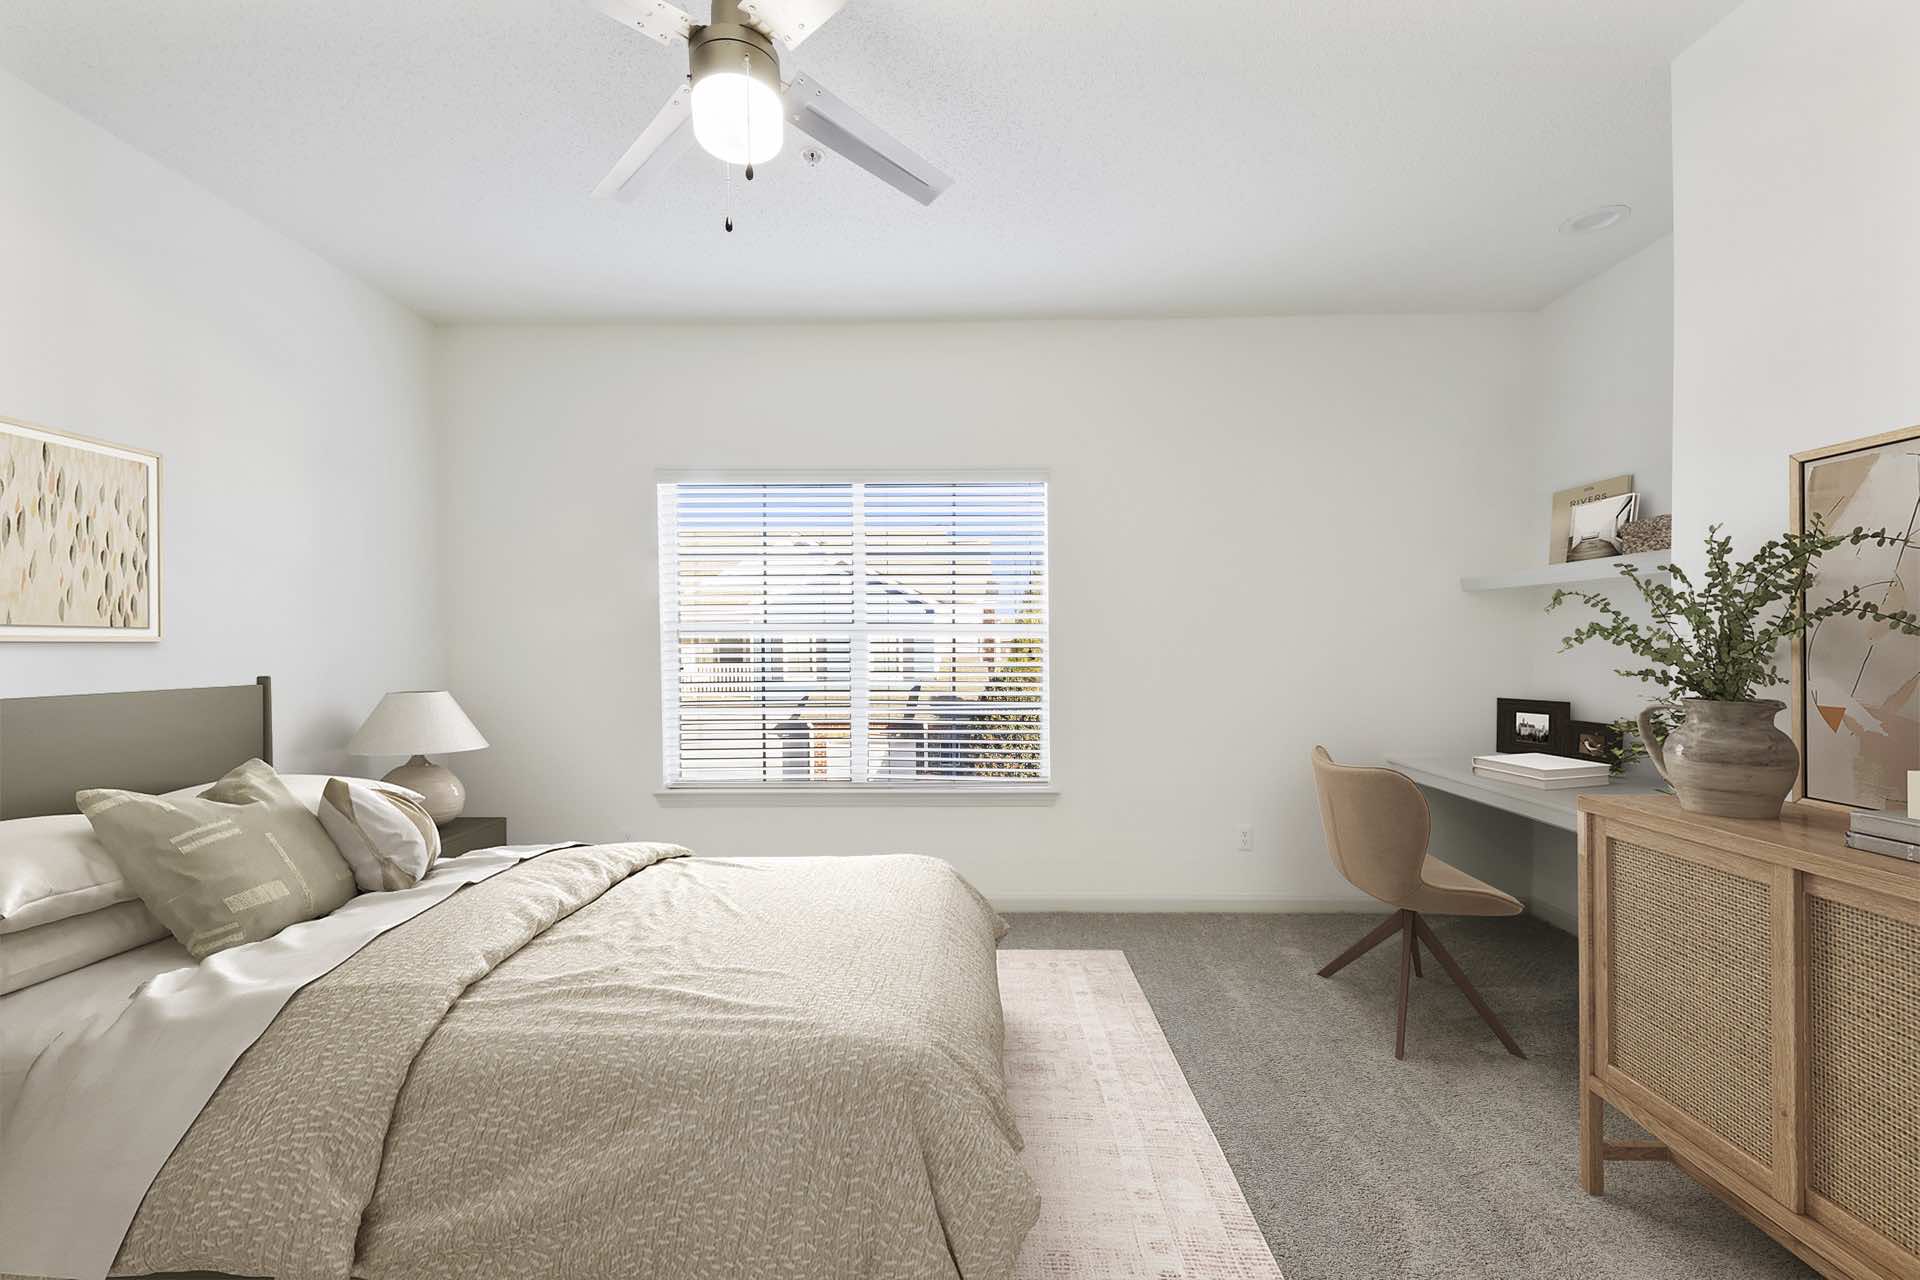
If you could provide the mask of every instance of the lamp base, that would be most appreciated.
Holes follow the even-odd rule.
[[[437,825],[443,827],[460,816],[464,809],[466,794],[461,781],[446,767],[432,762],[422,755],[417,754],[385,775],[384,781],[422,794],[424,808]]]

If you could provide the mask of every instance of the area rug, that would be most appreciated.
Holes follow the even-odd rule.
[[[1008,950],[999,952],[999,977],[1007,1031],[1006,1070],[1011,1102],[1025,1143],[1024,1161],[1043,1199],[1039,1221],[1025,1243],[1014,1273],[1018,1280],[1278,1280],[1282,1277],[1216,1140],[1122,951]]]

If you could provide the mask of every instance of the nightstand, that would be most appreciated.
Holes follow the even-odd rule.
[[[505,817],[462,816],[439,828],[441,843],[441,857],[457,857],[464,853],[507,844],[507,826]]]

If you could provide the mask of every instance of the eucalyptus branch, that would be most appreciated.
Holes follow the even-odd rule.
[[[1733,559],[1731,539],[1712,526],[1706,535],[1706,568],[1697,580],[1678,565],[1669,566],[1665,582],[1629,563],[1619,567],[1646,605],[1650,621],[1640,622],[1603,593],[1557,590],[1547,608],[1551,611],[1574,599],[1600,615],[1564,637],[1563,650],[1602,640],[1643,660],[1646,665],[1619,669],[1617,674],[1653,684],[1671,696],[1726,701],[1751,701],[1756,690],[1785,683],[1777,665],[1781,646],[1826,620],[1848,616],[1920,637],[1920,616],[1907,609],[1888,611],[1855,586],[1813,607],[1807,605],[1819,558],[1841,547],[1916,545],[1907,535],[1858,527],[1846,533],[1829,533],[1816,515],[1806,533],[1789,533],[1765,543],[1745,562]]]

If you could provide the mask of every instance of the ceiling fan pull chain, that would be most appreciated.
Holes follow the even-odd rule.
[[[754,181],[753,147],[752,132],[753,110],[752,81],[751,77],[752,65],[750,56],[742,55],[742,62],[744,74],[742,80],[746,109],[745,120],[747,161],[745,167],[745,179],[749,182]]]
[[[734,224],[731,214],[732,195],[731,184],[731,163],[723,162],[725,178],[723,209],[724,224],[726,232],[730,234],[734,231]]]

